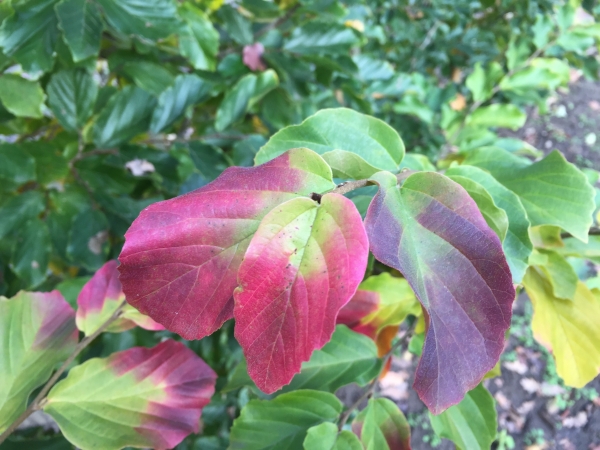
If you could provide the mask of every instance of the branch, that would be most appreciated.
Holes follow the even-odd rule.
[[[412,335],[414,328],[408,329],[382,358],[383,362],[381,371],[372,381],[367,387],[363,393],[340,417],[338,428],[341,431],[348,420],[353,411],[358,408],[363,401],[371,396],[386,366],[388,361],[391,357],[396,349],[404,345]]]
[[[116,320],[121,316],[123,309],[127,301],[123,301],[106,321],[92,334],[84,338],[76,347],[73,352],[48,381],[28,407],[0,436],[0,444],[2,444],[10,434],[16,430],[20,424],[26,420],[33,412],[42,408],[46,401],[45,397],[50,390],[69,366],[75,359],[92,341],[112,324]]]
[[[594,226],[590,228],[588,232],[588,235],[594,236],[595,235],[600,235],[600,227],[598,227]],[[559,236],[563,239],[573,237],[572,233],[564,232]]]

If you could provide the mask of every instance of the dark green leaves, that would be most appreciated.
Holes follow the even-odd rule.
[[[194,6],[190,3],[184,3],[180,9],[179,14],[185,22],[187,26],[182,29],[179,36],[179,47],[182,55],[188,58],[194,68],[204,70],[214,70],[216,67],[216,62],[219,44],[219,35],[204,12]]]
[[[51,244],[49,232],[45,222],[36,218],[26,223],[20,231],[18,238],[14,240],[11,261],[11,268],[24,283],[24,288],[34,288],[43,282],[46,278],[46,273],[49,261],[51,248]]]
[[[47,87],[49,105],[59,121],[65,129],[74,132],[80,131],[92,114],[97,95],[98,89],[97,85],[90,74],[84,70],[72,70],[59,72],[53,75]]]
[[[271,401],[252,400],[243,408],[240,415],[234,422],[230,437],[230,449],[261,450],[271,449],[276,450],[290,450],[302,448],[303,443],[308,429],[324,422],[332,422],[336,420],[342,409],[342,404],[333,394],[308,390],[300,390],[281,395]]]
[[[56,13],[58,17],[60,27],[63,31],[64,35],[64,39],[71,51],[74,61],[78,62],[90,57],[98,55],[100,47],[101,36],[103,29],[103,23],[100,10],[94,1],[86,0],[62,0],[56,6]]]
[[[358,40],[357,36],[352,29],[343,25],[319,22],[310,22],[300,28],[295,28],[290,38],[284,45],[285,49],[294,53],[311,54],[317,54],[322,53],[333,54],[346,53]]]
[[[7,56],[12,57],[20,63],[26,72],[45,72],[51,69],[53,62],[53,53],[58,36],[57,19],[54,9],[57,0],[30,0],[32,1],[13,3],[14,13],[5,20],[0,28],[0,45]]]
[[[127,86],[112,97],[100,114],[94,125],[93,135],[95,144],[100,148],[108,148],[125,142],[136,135],[147,130],[153,109],[156,104],[156,99],[144,90],[140,88],[132,86]]]

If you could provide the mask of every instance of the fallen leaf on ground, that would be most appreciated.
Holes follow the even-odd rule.
[[[535,405],[535,401],[531,400],[533,401],[527,401],[525,402],[517,408],[517,411],[520,415],[525,416],[531,412],[534,409]]]
[[[540,388],[540,384],[535,380],[531,378],[524,378],[520,380],[520,383],[523,389],[527,392],[531,394],[536,393],[538,392]]]
[[[562,423],[564,427],[571,428],[581,428],[586,424],[588,420],[588,416],[584,411],[580,411],[577,415],[563,419]]]
[[[527,371],[527,365],[524,363],[518,360],[514,361],[505,362],[502,367],[504,367],[510,371],[515,372],[521,375],[525,374]]]
[[[494,396],[500,408],[507,410],[510,409],[511,405],[511,401],[500,391],[498,391]]]

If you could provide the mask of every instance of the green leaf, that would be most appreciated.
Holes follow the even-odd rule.
[[[301,27],[294,28],[290,37],[284,45],[284,49],[293,53],[308,54],[338,54],[347,53],[353,45],[358,43],[358,37],[352,29],[343,25],[330,22],[311,21]]]
[[[120,91],[112,96],[100,114],[94,125],[93,132],[94,142],[98,148],[107,148],[116,146],[127,141],[131,138],[147,130],[149,125],[150,118],[156,103],[156,99],[144,90],[140,88],[132,86],[127,86]]]
[[[290,450],[302,448],[303,443],[308,429],[325,422],[332,422],[336,420],[342,409],[342,404],[333,394],[309,390],[300,390],[281,395],[270,401],[252,400],[243,408],[240,415],[234,422],[230,437],[230,449],[261,450]]]
[[[101,35],[104,27],[102,19],[101,12],[96,3],[88,0],[62,0],[55,7],[59,22],[59,26],[63,31],[64,35],[64,39],[70,49],[74,62],[79,62],[91,57],[98,56],[100,48]]]
[[[303,363],[301,372],[294,377],[289,385],[284,386],[282,390],[277,392],[283,393],[300,389],[312,389],[322,391],[335,392],[338,388],[354,382],[362,386],[370,382],[380,372],[381,364],[374,341],[363,335],[350,330],[345,325],[338,325],[330,341],[321,349],[314,352],[309,361]],[[229,391],[245,386],[250,386],[254,385],[247,372],[247,365],[244,359],[236,368],[234,373],[225,389]]]
[[[0,296],[0,346],[3,350],[0,354],[0,428],[1,433],[26,409],[28,397],[34,389],[46,382],[57,364],[66,359],[74,351],[78,338],[78,334],[75,324],[75,313],[58,291],[47,293],[31,293],[22,291],[10,300]]]
[[[227,92],[219,107],[216,115],[215,128],[219,131],[221,131],[243,118],[247,111],[259,100],[270,91],[274,89],[278,86],[279,82],[276,72],[272,70],[268,70],[258,75],[253,74],[249,74],[241,78],[231,90]]]
[[[435,166],[431,162],[425,155],[413,153],[406,153],[406,154],[400,165],[400,170],[405,168],[416,171],[431,171],[435,172],[436,170]]]
[[[334,150],[324,153],[322,156],[331,168],[334,178],[355,179],[363,179],[368,178],[380,170],[368,164],[360,155],[343,150]]]
[[[488,225],[497,234],[501,241],[504,241],[508,228],[508,217],[505,211],[497,206],[491,196],[482,185],[466,177],[455,175],[447,175],[448,177],[462,186],[476,203]]]
[[[353,431],[358,435],[366,450],[410,450],[410,429],[407,420],[396,404],[389,400],[384,398],[372,398],[365,409],[356,417],[352,424]]]
[[[53,75],[47,87],[48,101],[50,107],[63,127],[68,130],[74,132],[80,131],[92,115],[98,92],[98,87],[91,74],[84,70],[79,69],[58,72]]]
[[[185,179],[180,189],[180,193],[185,193],[201,187],[207,184],[215,179],[230,165],[223,151],[219,148],[197,141],[193,141],[185,144],[175,144],[172,151],[176,153],[180,163],[179,169],[184,164],[189,166],[189,173],[186,169],[186,175],[181,178]]]
[[[57,18],[54,10],[55,0],[29,0],[31,1],[13,2],[14,13],[4,20],[0,29],[0,45],[6,55],[13,58],[22,65],[24,72],[48,72],[53,66],[53,55],[58,35]]]
[[[474,102],[484,102],[493,96],[493,89],[496,84],[504,74],[502,68],[499,63],[493,62],[484,70],[481,63],[476,63],[473,71],[466,79],[465,84],[472,94]]]
[[[556,58],[536,58],[530,62],[528,67],[502,79],[500,85],[500,89],[505,91],[510,90],[517,91],[531,89],[543,89],[554,90],[560,86],[569,84],[570,70],[568,63]]]
[[[56,289],[62,294],[65,299],[73,308],[77,308],[77,298],[83,287],[86,283],[90,280],[91,276],[86,276],[82,277],[70,278],[63,281],[56,285]]]
[[[24,223],[37,217],[45,208],[45,201],[41,192],[37,191],[27,191],[22,194],[12,197],[0,207],[0,217],[3,217],[0,221],[0,239],[8,235],[12,232],[21,228]]]
[[[182,19],[186,22],[187,26],[180,31],[178,35],[179,41],[179,47],[181,54],[189,60],[195,69],[213,71],[216,69],[217,57],[219,45],[219,34],[206,14],[190,3],[185,3],[179,8],[179,13]]]
[[[158,98],[158,103],[153,113],[150,125],[150,130],[154,133],[159,133],[171,125],[183,115],[188,107],[198,103],[208,95],[210,85],[196,75],[190,74],[178,75],[172,86],[163,91]]]
[[[528,266],[528,260],[533,248],[528,232],[530,224],[525,210],[518,196],[500,183],[489,173],[476,167],[463,165],[452,167],[446,171],[446,176],[459,176],[466,177],[482,185],[491,196],[495,204],[506,212],[508,219],[508,227],[503,246],[512,275],[513,283],[520,283]]]
[[[5,74],[0,77],[0,100],[8,111],[19,117],[23,117],[42,118],[42,106],[44,102],[45,96],[39,82],[29,81],[15,74]]]
[[[29,181],[35,180],[36,174],[35,160],[29,155],[24,152],[20,151],[18,145],[14,144],[0,144],[0,160],[3,162],[0,165],[0,191],[12,191],[17,187]]]
[[[255,164],[260,164],[275,158],[291,148],[306,147],[322,155],[333,150],[344,150],[358,155],[368,164],[381,170],[397,170],[398,166],[404,157],[405,150],[403,142],[397,132],[383,121],[345,108],[322,110],[307,119],[299,125],[288,127],[274,134],[268,142],[258,152],[255,159]]]
[[[579,279],[574,269],[564,257],[554,251],[543,249],[536,250],[546,257],[546,262],[537,268],[546,276],[552,287],[554,297],[565,300],[573,300],[575,295]]]
[[[108,223],[104,214],[98,210],[84,210],[77,215],[73,220],[69,235],[66,252],[71,261],[86,268],[91,271],[99,269],[107,259],[109,249],[108,242]]]
[[[252,23],[230,5],[225,5],[219,9],[217,13],[219,17],[223,22],[223,26],[232,39],[239,44],[244,45],[249,45],[253,43],[254,37],[252,31]]]
[[[165,38],[175,32],[181,24],[177,14],[177,9],[175,3],[171,0],[147,0],[143,1],[135,0],[97,0],[98,4],[103,10],[107,21],[110,26],[119,32],[127,36],[134,35],[154,41]]]
[[[175,78],[171,72],[161,65],[152,61],[142,60],[137,61],[128,62],[123,65],[123,72],[133,80],[136,85],[153,95],[158,96],[174,83]]]
[[[536,21],[532,27],[533,35],[534,35],[533,40],[534,45],[539,49],[544,48],[548,42],[550,33],[554,27],[550,16],[543,14],[537,14]]]
[[[304,450],[363,450],[363,446],[357,436],[351,432],[346,430],[339,432],[337,426],[330,422],[325,422],[321,424],[310,428],[307,432],[303,445]]]
[[[189,434],[199,432],[201,409],[210,402],[217,376],[196,354],[182,343],[169,339],[152,348],[136,347],[112,354],[107,358],[92,358],[71,369],[66,378],[58,382],[48,394],[43,410],[55,419],[64,436],[77,447],[87,449],[119,450],[127,446],[160,449],[174,448]]]
[[[517,106],[510,104],[493,104],[488,106],[478,108],[468,117],[466,123],[472,126],[492,127],[509,128],[515,130],[521,128],[525,123],[527,117],[525,113],[520,110]]]
[[[531,165],[520,164],[515,156],[504,150],[493,148],[482,148],[468,153],[464,163],[478,166],[489,171],[499,182],[518,195],[527,212],[531,225],[554,225],[562,228],[584,242],[588,241],[588,230],[592,223],[592,214],[595,208],[594,199],[595,193],[584,174],[571,164],[559,152],[554,151],[543,159]],[[506,164],[496,164],[497,160],[504,160]]]
[[[394,104],[393,109],[395,113],[410,115],[416,117],[425,123],[431,125],[434,117],[434,112],[428,105],[415,95],[409,94],[402,96],[400,101]]]
[[[563,247],[553,249],[564,256],[572,256],[591,260],[596,263],[600,263],[600,236],[595,236],[591,235],[587,244],[575,239],[565,239]]]
[[[458,404],[438,415],[429,415],[433,429],[438,436],[449,439],[456,444],[457,448],[463,450],[488,450],[495,439],[497,428],[497,417],[494,399],[481,383],[474,389],[468,392],[464,399]]]
[[[49,232],[46,223],[36,218],[26,223],[22,228],[14,241],[10,266],[13,271],[24,283],[24,287],[31,288],[38,286],[46,279],[51,250],[51,242]]]

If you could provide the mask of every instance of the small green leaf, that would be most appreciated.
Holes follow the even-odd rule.
[[[480,63],[476,63],[473,71],[466,79],[465,84],[472,94],[474,102],[483,102],[492,97],[494,87],[503,75],[503,70],[499,63],[493,61],[485,70]]]
[[[86,0],[62,0],[55,7],[59,22],[59,26],[63,31],[64,35],[64,39],[70,49],[74,62],[78,62],[94,56],[98,55],[100,48],[101,35],[104,27],[100,10],[97,4],[92,1]]]
[[[352,46],[358,42],[358,37],[352,29],[343,25],[330,22],[310,21],[305,25],[294,29],[289,39],[284,45],[284,49],[293,53],[308,54],[336,54],[347,53]]]
[[[29,181],[35,180],[36,174],[35,160],[31,156],[24,152],[20,151],[18,145],[14,144],[10,144],[0,143],[0,160],[3,162],[0,165],[0,192],[5,191],[11,191],[23,184]]]
[[[69,70],[55,73],[48,84],[47,89],[49,106],[65,129],[75,132],[82,129],[85,124],[92,114],[94,105],[98,94],[98,87],[93,78],[87,71],[81,70]]]
[[[223,22],[223,26],[231,38],[239,44],[244,45],[250,45],[253,41],[252,23],[230,5],[228,4],[220,8],[217,13],[219,17]]]
[[[206,14],[190,3],[184,3],[179,10],[180,15],[187,25],[179,34],[179,47],[182,55],[188,59],[195,69],[214,71],[216,68],[216,60],[219,44],[219,34]]]
[[[140,60],[138,61],[128,62],[123,65],[123,72],[133,80],[136,85],[153,95],[158,96],[174,83],[175,78],[171,72],[161,65],[152,61]]]
[[[177,15],[177,9],[175,3],[171,0],[147,0],[143,1],[133,0],[97,0],[98,4],[103,10],[107,21],[110,26],[119,32],[127,36],[134,35],[139,36],[154,41],[165,38],[175,32],[181,24],[181,22]]]
[[[3,217],[0,221],[0,238],[3,238],[12,232],[21,228],[24,223],[37,217],[45,208],[45,202],[42,193],[38,191],[27,191],[22,194],[12,197],[0,207],[0,217]]]
[[[351,432],[346,430],[339,432],[337,426],[330,422],[325,422],[321,424],[310,428],[307,432],[303,445],[304,450],[364,450],[363,446],[357,436]]]
[[[489,450],[496,436],[497,427],[495,403],[490,393],[480,384],[474,389],[468,392],[463,400],[458,404],[451,407],[439,415],[429,415],[433,429],[438,436],[449,439],[456,444],[457,448],[461,450]]]
[[[546,260],[545,264],[539,266],[538,269],[546,276],[552,287],[554,297],[566,300],[573,300],[575,295],[579,279],[576,272],[566,259],[555,251],[544,249],[538,249],[538,252],[545,256]]]
[[[83,210],[73,219],[72,226],[69,232],[69,238],[66,251],[67,255],[71,261],[86,268],[91,271],[99,269],[106,260],[109,251],[108,240],[108,222],[104,214],[98,210]]]
[[[4,54],[13,58],[22,65],[23,71],[32,73],[49,71],[53,64],[53,55],[56,43],[59,37],[58,23],[54,8],[56,0],[31,0],[20,2],[11,2],[14,9],[13,14],[6,18],[0,27],[0,45],[3,49]]]
[[[534,35],[533,40],[535,46],[539,49],[544,48],[548,42],[550,33],[554,27],[552,20],[549,15],[541,14],[537,14],[535,22],[532,29]]]
[[[462,186],[476,203],[479,209],[487,223],[498,236],[502,242],[505,239],[508,227],[508,217],[505,211],[497,206],[491,196],[482,185],[468,178],[455,175],[446,175],[451,179]]]
[[[215,127],[218,131],[222,131],[234,123],[240,120],[254,104],[270,91],[278,86],[279,82],[276,72],[272,70],[268,70],[258,75],[253,74],[249,74],[241,78],[231,90],[227,92],[219,107],[216,116]]]
[[[404,157],[405,150],[403,142],[397,132],[384,122],[373,117],[364,115],[349,109],[340,108],[321,110],[298,125],[288,127],[273,135],[269,141],[258,152],[255,159],[255,164],[260,164],[270,160],[292,148],[306,147],[322,155],[333,150],[342,150],[357,154],[368,164],[381,170],[397,170],[398,166]]]
[[[230,449],[259,450],[278,450],[302,448],[303,443],[307,432],[310,428],[325,422],[332,422],[336,420],[342,409],[342,404],[334,395],[329,393],[309,390],[300,390],[281,395],[271,401],[252,400],[243,408],[240,415],[234,422],[230,437]]]
[[[163,91],[158,98],[158,103],[153,113],[150,125],[150,130],[155,133],[158,133],[171,125],[183,115],[188,107],[197,103],[207,96],[210,85],[196,75],[190,74],[178,75],[172,86]]]
[[[355,179],[364,179],[368,178],[380,170],[368,164],[360,155],[343,150],[333,150],[322,155],[323,158],[332,169],[333,176],[334,178]]]
[[[44,102],[45,96],[39,82],[29,81],[15,74],[5,74],[0,77],[0,100],[6,108],[9,111],[18,117],[23,117],[42,118],[42,106]]]
[[[29,288],[35,287],[42,283],[47,277],[47,271],[51,250],[51,242],[49,232],[46,223],[36,218],[27,222],[22,228],[14,241],[10,267],[24,283],[24,287]]]
[[[47,381],[56,365],[67,358],[74,350],[78,340],[78,334],[75,324],[75,313],[57,290],[47,293],[32,293],[22,291],[10,300],[0,296],[0,355],[0,432],[4,431],[26,408],[28,398],[33,390]]]
[[[515,130],[521,128],[525,123],[527,115],[516,106],[511,104],[493,104],[488,106],[477,108],[471,115],[467,117],[467,124],[473,126],[492,127],[509,128]]]
[[[375,399],[370,399],[367,406],[356,418],[352,424],[353,431],[358,435],[366,450],[410,450],[410,429],[407,421],[404,415],[397,405],[385,398],[379,398]]]
[[[111,97],[96,121],[93,130],[94,142],[98,148],[108,148],[118,145],[147,130],[149,125],[150,118],[156,103],[156,99],[148,93],[142,89],[134,86],[127,86]]]

